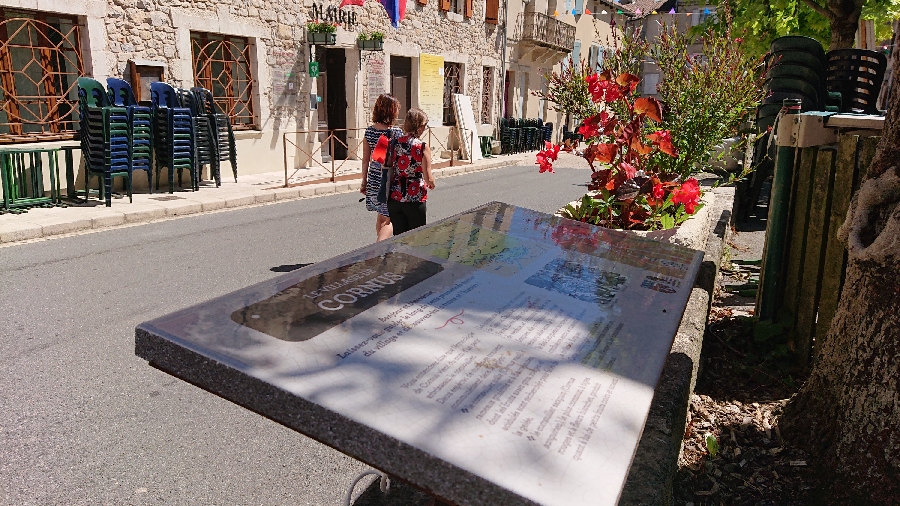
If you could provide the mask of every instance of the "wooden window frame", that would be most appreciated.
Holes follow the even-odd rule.
[[[452,94],[457,93],[462,93],[462,87],[463,71],[462,64],[457,62],[450,62],[444,61],[444,95],[443,106],[442,125],[447,126],[451,126],[456,125],[456,119],[452,99]]]
[[[74,139],[76,135],[76,125],[75,112],[78,108],[77,87],[77,78],[84,74],[81,32],[84,22],[77,16],[0,7],[0,85],[3,95],[0,101],[0,109],[6,112],[6,123],[0,123],[0,144]],[[37,95],[19,95],[16,85],[17,74],[33,82]],[[21,68],[16,70],[11,49],[31,51],[32,57]],[[41,78],[37,83],[24,71],[32,66],[34,61],[41,70]],[[72,25],[64,34],[61,24],[51,24],[57,20],[64,20]],[[24,125],[40,125],[40,132],[25,132]],[[24,30],[28,40],[27,44],[13,42]],[[9,34],[10,22],[22,21],[13,34]],[[66,62],[75,70],[67,71]],[[28,115],[22,115],[22,109],[28,110]]]
[[[193,74],[195,85],[209,90],[213,95],[214,102],[222,112],[228,115],[234,130],[242,130],[259,129],[254,104],[254,74],[250,56],[253,43],[250,38],[217,33],[194,31],[190,32]],[[217,76],[212,76],[212,67],[213,63],[223,63],[223,71]],[[239,65],[244,71],[245,79],[241,79],[234,74]],[[218,83],[226,94],[217,96],[214,83]],[[234,41],[239,39],[243,44],[243,48],[238,48]],[[239,87],[243,84],[237,96],[234,91],[236,83]],[[246,100],[240,97],[246,95]]]

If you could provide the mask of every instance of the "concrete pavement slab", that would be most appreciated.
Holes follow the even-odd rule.
[[[166,216],[166,209],[160,205],[140,204],[136,204],[135,206],[122,210],[127,223],[145,222],[163,218]]]
[[[177,216],[200,213],[202,210],[202,204],[194,200],[186,199],[182,200],[163,201],[161,206],[165,208],[167,216]]]
[[[253,194],[256,203],[260,203],[273,202],[275,199],[275,194],[270,191],[255,191]]]
[[[295,187],[290,188],[277,188],[270,190],[275,196],[275,201],[295,199],[299,197],[299,188]]]
[[[92,212],[90,217],[93,229],[109,227],[125,224],[126,220],[124,212],[114,211],[108,211],[104,210],[102,211],[96,211]]]
[[[18,217],[18,215],[8,215],[6,216],[0,216],[0,243],[6,243],[22,241],[38,238],[42,236],[42,229],[41,225],[24,221],[18,222],[2,219],[9,217]]]
[[[225,208],[231,208],[240,207],[254,205],[256,202],[255,195],[239,195],[241,196],[225,197]]]

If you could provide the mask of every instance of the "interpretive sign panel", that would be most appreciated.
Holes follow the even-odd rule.
[[[159,367],[269,417],[456,504],[615,505],[644,425],[654,391],[703,256],[700,252],[499,203],[491,204],[139,326],[136,333],[136,353]]]

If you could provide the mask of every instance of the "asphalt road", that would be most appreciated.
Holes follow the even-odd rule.
[[[374,241],[374,215],[365,211],[358,194],[349,193],[184,218],[0,248],[0,505],[339,505],[350,483],[367,466],[260,416],[155,369],[134,355],[134,328],[139,323],[279,275],[277,271],[329,258]],[[583,193],[588,170],[558,168],[557,174],[539,174],[536,167],[515,166],[441,179],[429,202],[429,222],[496,200],[549,213]]]

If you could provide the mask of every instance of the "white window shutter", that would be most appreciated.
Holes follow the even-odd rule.
[[[575,40],[573,45],[572,54],[572,59],[573,65],[577,67],[580,63],[580,57],[581,43],[579,40]]]
[[[584,0],[575,0],[575,5],[574,9],[576,15],[580,15],[583,14],[584,10]]]

